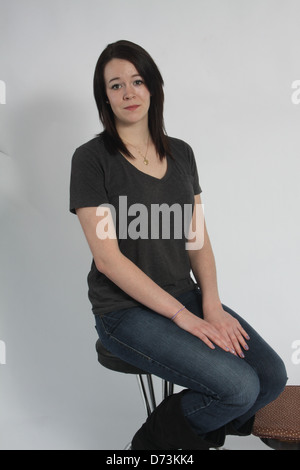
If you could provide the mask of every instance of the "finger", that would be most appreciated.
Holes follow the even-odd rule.
[[[245,349],[243,350],[248,350],[249,348],[245,341],[243,337],[239,332],[240,331],[237,331],[231,335],[231,340],[234,348],[239,357],[243,358],[245,357],[244,353],[241,348],[241,346]]]
[[[229,347],[228,343],[222,335],[221,336],[217,330],[215,332],[211,332],[207,333],[207,337],[216,345],[218,346],[225,351],[228,352],[230,351],[230,347]]]
[[[224,341],[221,336],[215,328],[211,327],[200,331],[199,331],[197,336],[206,344],[212,349],[215,349],[215,345],[219,346],[221,348],[227,352],[229,351],[229,347],[228,346]]]
[[[245,338],[249,340],[250,338],[249,336],[241,326],[239,324],[239,327],[236,333],[236,336],[240,344],[243,348],[245,351],[249,350],[249,347],[246,341],[245,342]]]
[[[236,349],[234,344],[229,335],[227,333],[226,335],[226,339],[227,351],[234,355],[237,355]]]
[[[238,324],[238,329],[239,331],[246,340],[250,340],[250,338],[248,334],[240,324]]]
[[[211,349],[215,349],[215,345],[211,342],[205,334],[201,333],[200,332],[197,336]]]
[[[248,341],[250,339],[249,335],[247,333],[244,329],[240,324],[241,323],[237,322],[236,327],[233,329],[231,335],[230,333],[230,338],[235,349],[239,356],[244,358],[244,354],[242,351],[240,346],[242,346],[245,351],[249,350],[249,347],[245,340],[245,337]]]
[[[218,344],[219,346],[227,352],[229,352],[233,354],[236,354],[235,348],[227,331],[225,328],[221,328],[223,329],[218,330],[219,335],[221,339],[220,340],[220,344]]]

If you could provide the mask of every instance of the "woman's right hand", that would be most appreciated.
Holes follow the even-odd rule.
[[[230,350],[229,345],[227,344],[225,339],[216,328],[206,321],[198,317],[186,309],[185,309],[174,319],[174,323],[181,328],[202,340],[210,349],[215,349],[215,344],[224,350],[224,351],[229,352]]]

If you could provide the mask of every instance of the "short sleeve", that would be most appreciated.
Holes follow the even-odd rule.
[[[97,207],[101,204],[108,202],[107,192],[105,188],[105,181],[104,172],[100,162],[95,152],[89,150],[83,147],[79,147],[75,152],[72,158],[71,168],[70,189],[70,194],[69,209],[71,213],[76,214],[76,209],[84,207]]]
[[[194,195],[200,194],[202,191],[201,187],[200,186],[198,172],[195,156],[193,151],[191,147],[188,145],[189,158],[190,168],[193,179],[193,185]]]

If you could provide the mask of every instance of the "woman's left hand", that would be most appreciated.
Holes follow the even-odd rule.
[[[216,307],[204,310],[204,319],[209,323],[213,325],[222,335],[226,343],[229,344],[232,353],[242,358],[245,357],[242,349],[247,350],[249,349],[248,345],[245,340],[245,339],[249,340],[250,339],[247,333],[240,324],[238,320],[236,319],[223,309],[221,305]]]

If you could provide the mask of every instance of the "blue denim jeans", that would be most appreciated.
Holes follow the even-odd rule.
[[[217,347],[213,351],[196,337],[178,327],[175,323],[145,307],[137,307],[118,310],[102,316],[96,316],[96,328],[103,345],[116,356],[148,372],[188,389],[183,396],[181,405],[184,414],[193,429],[201,436],[230,424],[230,427],[236,430],[238,434],[248,434],[251,430],[247,424],[253,421],[253,417],[257,411],[275,399],[284,389],[287,379],[285,367],[281,359],[267,343],[245,321],[229,308],[223,305],[225,310],[238,319],[250,337],[248,342],[249,350],[244,352],[246,357],[242,359]],[[201,293],[198,288],[177,296],[178,300],[197,316],[203,318]]]

